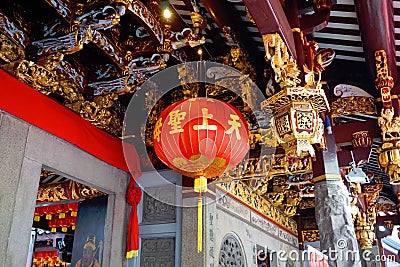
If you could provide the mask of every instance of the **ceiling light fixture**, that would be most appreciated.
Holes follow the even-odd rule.
[[[172,15],[171,11],[167,8],[165,9],[164,9],[163,13],[163,17],[166,19],[170,19]]]

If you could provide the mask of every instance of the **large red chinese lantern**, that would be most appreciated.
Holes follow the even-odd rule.
[[[194,184],[194,191],[199,193],[198,208],[198,250],[202,251],[202,193],[207,192],[207,179],[219,176],[225,172],[235,167],[238,163],[242,161],[249,149],[249,143],[247,122],[241,113],[234,107],[224,102],[214,99],[198,97],[180,101],[168,107],[162,112],[157,121],[154,131],[154,149],[159,159],[172,169],[184,175],[195,179]]]

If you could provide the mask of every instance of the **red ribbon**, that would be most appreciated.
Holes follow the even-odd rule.
[[[128,204],[132,206],[128,225],[127,248],[126,258],[131,258],[138,255],[139,243],[139,231],[137,211],[137,206],[141,200],[142,194],[141,189],[135,185],[135,180],[131,178],[130,182],[127,189],[126,199]]]

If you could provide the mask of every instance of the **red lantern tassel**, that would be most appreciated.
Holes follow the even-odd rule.
[[[142,193],[139,187],[136,187],[134,179],[131,179],[127,191],[127,196],[126,196],[128,204],[132,206],[131,210],[130,215],[128,226],[127,247],[126,258],[131,258],[138,255],[139,243],[139,232],[137,212],[137,206],[141,199]]]
[[[202,234],[203,236],[202,229],[202,194],[200,193],[198,197],[198,253],[202,252]]]
[[[202,245],[203,241],[202,239],[203,235],[203,231],[202,220],[203,222],[202,213],[202,208],[203,210],[202,201],[202,193],[207,192],[207,179],[202,176],[200,177],[195,178],[194,185],[194,191],[199,193],[198,198],[198,248],[198,253],[202,252]]]

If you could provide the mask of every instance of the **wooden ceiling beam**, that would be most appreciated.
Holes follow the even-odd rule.
[[[225,26],[229,27],[234,34],[237,40],[248,54],[251,61],[252,61],[256,64],[255,67],[259,69],[263,66],[264,58],[259,51],[258,47],[252,37],[250,33],[246,28],[243,23],[241,19],[237,17],[237,11],[230,5],[233,5],[225,0],[201,0],[202,3],[206,9],[213,19],[221,29]]]
[[[356,122],[337,125],[333,126],[332,130],[335,136],[335,140],[337,144],[347,143],[351,143],[352,141],[352,136],[353,132],[360,131],[368,130],[370,133],[372,138],[381,138],[381,131],[378,125],[376,120],[368,120],[364,122]]]
[[[386,50],[389,74],[394,78],[395,86],[392,90],[392,94],[400,95],[399,78],[397,73],[396,60],[395,38],[394,27],[394,21],[393,0],[355,0],[355,4],[363,45],[365,58],[370,70],[372,77],[376,77],[375,57],[374,52],[381,49]]]
[[[370,147],[364,147],[360,148],[352,149],[353,153],[354,159],[356,163],[360,162],[362,160],[367,160],[369,156],[371,149]],[[339,167],[349,167],[352,160],[351,152],[346,150],[342,150],[344,151],[338,151],[337,153],[338,157],[338,161]]]
[[[261,35],[272,33],[279,33],[286,44],[289,52],[293,58],[297,60],[297,56],[295,43],[292,30],[284,11],[282,6],[279,0],[242,0],[245,4],[253,18],[258,28]]]

